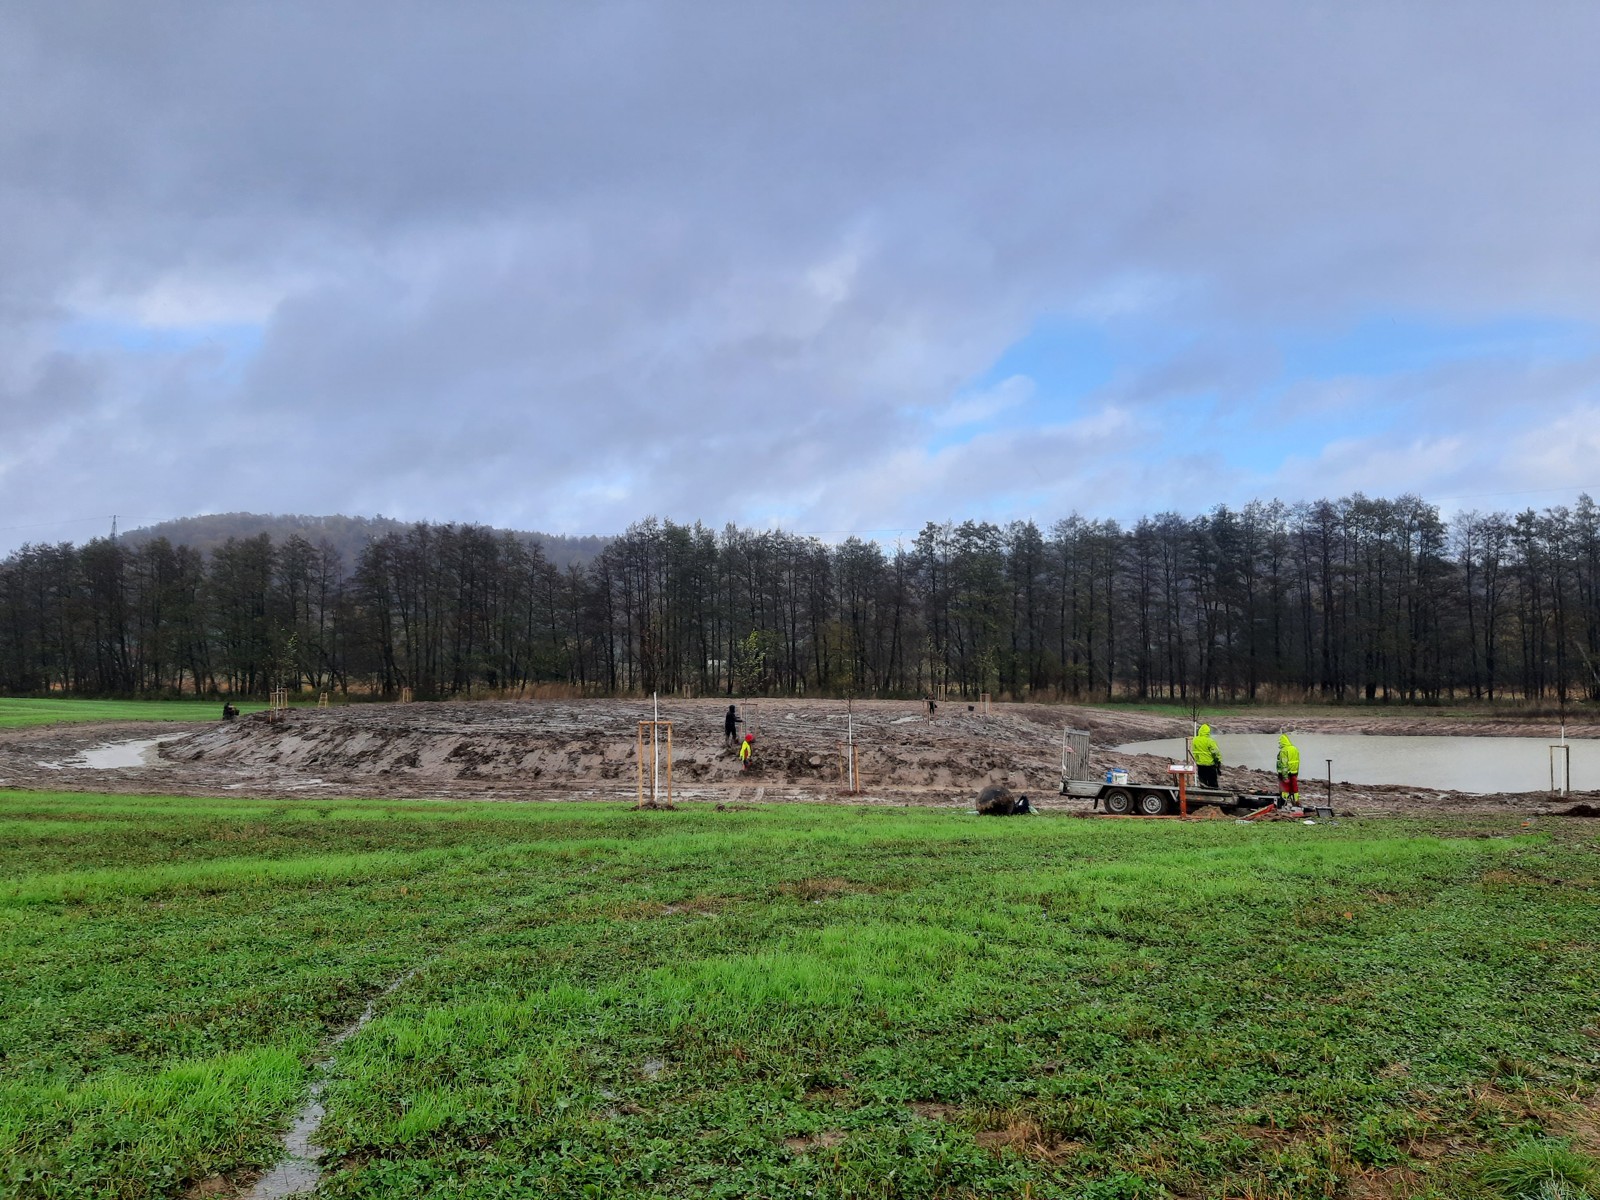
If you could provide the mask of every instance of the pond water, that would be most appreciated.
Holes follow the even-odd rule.
[[[1326,779],[1331,757],[1333,781],[1361,784],[1398,784],[1481,793],[1548,791],[1551,783],[1549,746],[1559,738],[1468,737],[1290,733],[1302,757],[1301,787],[1306,791],[1314,781]],[[1222,782],[1227,787],[1229,765],[1274,771],[1278,744],[1276,734],[1220,734],[1216,734],[1224,763]],[[1568,739],[1571,759],[1571,790],[1600,788],[1600,739]],[[1120,752],[1155,755],[1183,762],[1186,743],[1182,737],[1124,744],[1115,748]]]

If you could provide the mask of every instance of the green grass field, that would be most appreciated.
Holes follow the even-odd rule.
[[[639,812],[601,806],[161,799],[11,792],[0,798],[0,1194],[20,1197],[186,1197],[272,1161],[278,1134],[305,1097],[319,1045],[380,995],[376,1019],[335,1051],[322,1138],[331,1155],[320,1195],[340,1197],[1377,1197],[1594,1197],[1600,1132],[1600,859],[1592,824],[1494,825],[1139,823],[1045,817],[989,822],[962,813],[825,807]]]
[[[0,728],[13,728],[69,722],[111,721],[215,721],[220,717],[222,700],[101,700],[10,698],[0,697]],[[242,713],[260,711],[267,706],[254,700],[235,703]]]

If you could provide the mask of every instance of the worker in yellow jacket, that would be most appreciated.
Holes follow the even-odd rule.
[[[747,734],[740,743],[739,756],[742,770],[748,770],[749,761],[753,751],[754,736]]]
[[[1299,790],[1298,777],[1300,770],[1300,752],[1292,743],[1287,734],[1279,734],[1279,748],[1276,761],[1276,770],[1280,785],[1280,802],[1285,806],[1298,799]]]
[[[1200,786],[1213,789],[1220,788],[1220,769],[1222,762],[1218,745],[1211,734],[1211,727],[1207,724],[1201,724],[1192,740],[1191,747]]]

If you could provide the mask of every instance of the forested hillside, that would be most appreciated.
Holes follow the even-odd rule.
[[[368,543],[383,535],[407,530],[409,523],[385,517],[318,516],[237,512],[176,519],[128,531],[121,539],[135,550],[161,537],[178,546],[191,546],[206,556],[229,541],[267,533],[277,546],[296,534],[318,545],[326,542],[348,563],[356,562]],[[578,537],[530,531],[504,531],[531,545],[538,545],[548,560],[558,567],[591,562],[609,539],[598,536]]]
[[[556,565],[536,543],[481,527],[421,524],[378,531],[353,554],[301,532],[229,538],[207,552],[160,538],[25,547],[0,563],[0,686],[8,693],[68,692],[102,695],[263,691],[279,681],[292,687],[438,696],[561,681],[589,691],[918,695],[937,689],[1002,696],[1392,699],[1600,697],[1600,510],[1586,496],[1572,509],[1464,515],[1451,524],[1415,496],[1386,500],[1358,496],[1295,506],[1263,502],[1192,517],[1161,513],[1128,527],[1074,516],[1052,523],[929,525],[910,543],[888,548],[854,539],[833,546],[803,535],[645,520],[607,543],[591,562]]]

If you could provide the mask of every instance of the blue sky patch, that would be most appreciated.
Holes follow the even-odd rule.
[[[263,326],[252,323],[217,323],[172,327],[149,326],[138,322],[101,318],[78,317],[65,322],[57,328],[57,348],[63,352],[85,354],[109,352],[127,354],[164,355],[182,353],[210,346],[222,350],[230,359],[254,354],[262,344]]]
[[[1276,340],[1283,357],[1284,373],[1289,378],[1330,378],[1352,375],[1391,375],[1421,371],[1454,362],[1480,358],[1529,360],[1578,359],[1595,354],[1600,347],[1600,331],[1582,322],[1528,316],[1503,318],[1471,324],[1450,324],[1412,315],[1371,316],[1334,335],[1305,332],[1284,332]]]

